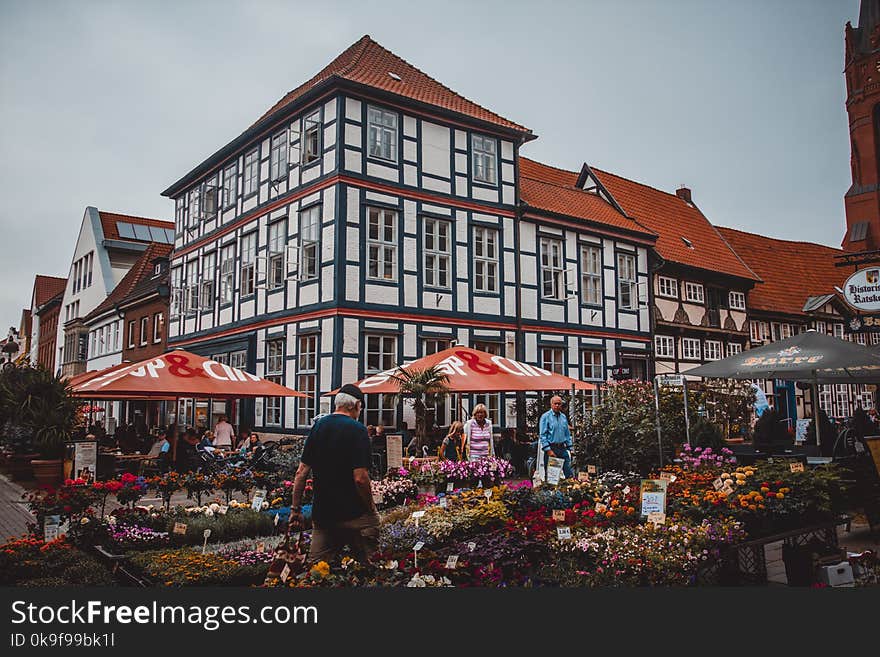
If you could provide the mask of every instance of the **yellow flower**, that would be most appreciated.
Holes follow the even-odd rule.
[[[309,573],[318,575],[322,577],[328,576],[330,572],[330,568],[328,563],[324,561],[320,561],[314,565]]]

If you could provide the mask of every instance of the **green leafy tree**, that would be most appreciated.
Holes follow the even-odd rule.
[[[426,421],[427,409],[427,402],[449,394],[448,381],[448,375],[444,373],[437,367],[430,367],[422,370],[398,368],[391,378],[399,384],[399,397],[405,397],[414,409],[416,421],[415,431],[416,443],[419,450],[427,443],[427,425]]]

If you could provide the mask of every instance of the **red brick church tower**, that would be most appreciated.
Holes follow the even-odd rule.
[[[848,22],[845,29],[845,74],[847,90],[846,104],[850,127],[852,184],[845,196],[845,208],[847,231],[841,246],[848,252],[862,252],[880,249],[880,0],[862,0],[856,29]]]

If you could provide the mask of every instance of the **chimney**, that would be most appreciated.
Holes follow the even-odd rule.
[[[691,192],[690,188],[686,187],[683,185],[676,190],[676,195],[687,203],[692,205],[692,199]]]

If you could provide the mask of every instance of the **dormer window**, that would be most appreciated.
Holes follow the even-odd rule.
[[[156,263],[154,267],[154,272],[153,277],[158,276],[162,271],[162,267],[161,263]]]

